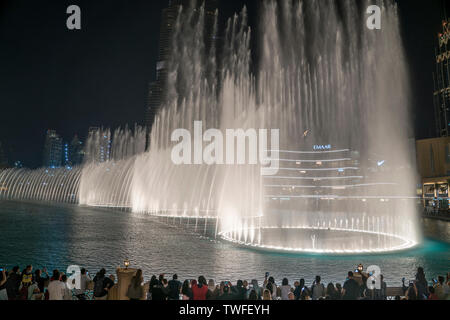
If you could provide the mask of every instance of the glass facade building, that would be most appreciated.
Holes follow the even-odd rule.
[[[2,168],[6,168],[8,166],[8,162],[3,148],[2,145],[1,141],[0,144],[0,169]]]
[[[168,67],[168,63],[172,49],[172,37],[174,32],[178,14],[181,8],[191,5],[191,0],[170,0],[167,8],[164,9],[162,13],[159,44],[158,61],[156,67],[156,80],[149,85],[148,105],[145,120],[147,128],[150,131],[161,106],[164,101],[167,87]],[[206,30],[214,30],[213,26],[216,19],[219,0],[204,0],[205,12],[205,26]],[[207,39],[205,39],[205,44],[207,49],[214,45],[217,38],[214,34],[207,33]],[[204,1],[197,1],[197,6],[201,5]]]
[[[63,158],[63,142],[61,137],[53,130],[48,130],[46,136],[44,148],[43,159],[43,166],[49,168],[58,168],[62,166]]]
[[[436,52],[436,69],[433,75],[434,85],[434,91],[433,98],[435,111],[436,133],[438,137],[448,137],[450,134],[450,65],[449,67],[450,51],[449,43],[450,35],[450,19],[445,19],[442,23],[442,32],[438,34],[439,46]]]
[[[81,165],[83,161],[84,157],[84,148],[83,144],[79,139],[77,135],[75,135],[71,142],[69,146],[69,165],[72,166]]]

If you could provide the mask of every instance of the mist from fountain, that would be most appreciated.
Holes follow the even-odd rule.
[[[86,155],[81,175],[79,191],[79,202],[81,205],[116,208],[131,208],[131,196],[130,194],[136,157],[145,152],[146,134],[146,129],[136,125],[133,131],[127,127],[117,129],[112,136],[109,129],[91,132],[87,140],[86,147]],[[102,154],[108,153],[106,161],[102,161]]]
[[[49,202],[67,203],[78,204],[79,185],[82,171],[81,167],[71,168],[73,167],[65,167],[63,168],[44,168],[35,170],[25,169],[10,169],[0,170],[0,200],[42,201]]]

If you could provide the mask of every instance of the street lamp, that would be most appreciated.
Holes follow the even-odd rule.
[[[124,262],[125,267],[127,270],[130,264],[130,262],[127,258]]]

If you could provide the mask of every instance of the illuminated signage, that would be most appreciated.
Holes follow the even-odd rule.
[[[330,145],[314,145],[313,149],[316,151],[331,150],[332,148],[332,146]]]

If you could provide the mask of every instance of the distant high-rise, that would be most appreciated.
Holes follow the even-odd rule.
[[[69,146],[69,165],[74,166],[82,164],[84,157],[84,151],[83,144],[79,139],[77,135],[75,135],[71,142]]]
[[[450,49],[449,45],[450,33],[450,19],[446,19],[442,22],[443,32],[438,34],[439,47],[436,51],[436,70],[433,75],[434,81],[434,93],[433,97],[435,110],[435,116],[437,136],[440,137],[446,137],[450,136],[450,63],[449,65],[450,57]]]
[[[62,166],[63,156],[63,142],[61,137],[53,130],[48,130],[47,133],[44,147],[43,160],[43,166],[50,168],[58,168]]]
[[[19,160],[17,161],[15,161],[14,164],[14,168],[18,169],[23,168],[23,163]]]
[[[69,153],[69,144],[66,142],[65,141],[63,148],[63,162],[64,166],[70,166]]]
[[[186,7],[194,3],[199,7],[203,2],[205,6],[205,27],[207,38],[205,44],[207,50],[216,42],[216,35],[212,34],[216,18],[219,0],[170,0],[167,8],[163,10],[161,23],[158,60],[156,68],[156,81],[151,83],[149,87],[149,91],[148,106],[146,116],[146,127],[150,131],[159,109],[165,98],[167,85],[168,63],[172,49],[172,38],[179,11],[181,6]]]
[[[2,145],[1,141],[0,143],[0,169],[5,168],[8,166],[8,162],[4,151]]]
[[[101,163],[109,161],[111,158],[111,135],[109,130],[105,130],[102,128],[94,127],[90,127],[88,137],[84,151],[85,153],[85,161],[90,162]]]

